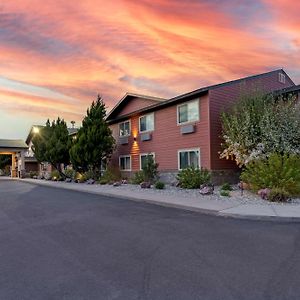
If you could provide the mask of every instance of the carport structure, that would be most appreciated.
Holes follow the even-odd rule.
[[[11,176],[12,177],[22,177],[22,176],[25,171],[25,162],[24,160],[25,154],[28,149],[28,147],[26,143],[22,140],[0,139],[0,155],[4,154],[7,155],[12,155]]]

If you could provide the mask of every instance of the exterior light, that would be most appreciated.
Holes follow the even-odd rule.
[[[133,139],[135,141],[137,141],[137,137],[135,135]]]
[[[35,134],[39,133],[39,128],[37,127],[33,127],[33,133]]]

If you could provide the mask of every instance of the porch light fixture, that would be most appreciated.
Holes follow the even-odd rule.
[[[39,128],[37,127],[33,127],[33,132],[34,134],[38,134],[39,132]]]

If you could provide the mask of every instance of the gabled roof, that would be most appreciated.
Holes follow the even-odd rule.
[[[34,134],[34,129],[36,128],[40,129],[46,127],[43,125],[33,125],[30,130],[28,135],[26,139],[26,143],[28,146]],[[74,135],[78,132],[78,128],[67,128],[68,130],[69,135]]]
[[[149,96],[140,94],[132,93],[126,93],[113,108],[108,114],[106,119],[112,119],[114,115],[118,113],[129,101],[130,99],[135,98],[139,98],[147,100],[156,101],[154,102],[160,103],[166,101],[166,99],[158,97]]]
[[[4,139],[0,139],[0,148],[8,149],[12,149],[23,150],[28,149],[28,147],[26,143],[22,140],[18,140]]]
[[[190,92],[182,94],[161,102],[151,105],[139,110],[130,113],[126,115],[122,115],[121,117],[114,119],[111,118],[107,119],[109,123],[112,123],[127,119],[132,116],[160,109],[161,108],[172,105],[189,100],[190,99],[197,96],[204,95],[210,90],[242,82],[246,80],[265,77],[270,75],[274,73],[278,73],[279,71],[285,74],[288,79],[294,84],[293,82],[286,72],[282,69],[278,69],[272,71],[245,77],[238,79],[218,84],[216,84],[200,88]]]

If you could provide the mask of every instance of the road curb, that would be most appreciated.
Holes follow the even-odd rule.
[[[63,189],[76,192],[85,193],[102,196],[110,198],[117,198],[132,201],[167,207],[193,212],[200,213],[205,215],[216,216],[225,218],[240,219],[244,220],[261,221],[268,221],[280,223],[281,222],[285,222],[300,223],[300,217],[284,217],[278,216],[256,215],[246,215],[231,213],[227,213],[222,210],[216,210],[189,206],[182,204],[162,202],[151,199],[139,198],[141,197],[119,195],[103,192],[87,190],[79,190],[67,187],[69,186],[64,186],[50,185],[46,183],[41,182],[29,181],[22,179],[13,179],[18,181],[33,185],[37,185],[52,188]]]

